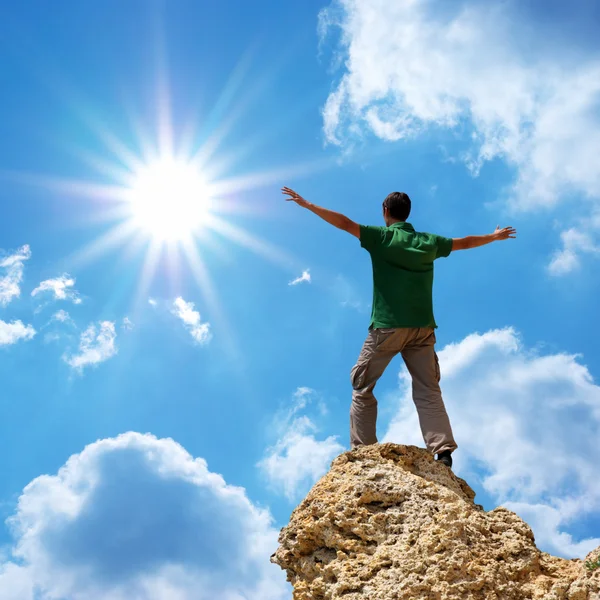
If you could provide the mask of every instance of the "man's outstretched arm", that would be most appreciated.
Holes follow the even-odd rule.
[[[304,199],[304,198],[288,187],[282,187],[282,193],[287,196],[286,200],[294,202],[300,206],[309,210],[330,224],[353,235],[360,239],[360,229],[359,225],[344,215],[340,213],[323,208],[313,204]]]
[[[496,241],[515,238],[517,233],[515,229],[511,227],[506,227],[501,229],[499,225],[492,234],[477,236],[469,236],[461,238],[454,238],[453,240],[452,251],[469,249],[479,247]]]

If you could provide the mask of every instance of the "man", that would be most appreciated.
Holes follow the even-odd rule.
[[[516,231],[512,227],[498,228],[492,234],[452,239],[428,233],[419,233],[407,222],[411,209],[411,201],[407,194],[399,192],[390,193],[383,202],[384,227],[365,226],[357,224],[342,214],[314,205],[289,188],[285,187],[281,189],[287,201],[292,201],[314,213],[330,224],[355,236],[371,256],[373,272],[373,302],[369,332],[351,376],[353,391],[350,415],[350,439],[352,447],[376,443],[377,401],[373,393],[376,383],[392,359],[400,352],[412,379],[412,394],[417,410],[423,437],[429,451],[448,467],[452,466],[452,452],[457,448],[439,386],[440,374],[438,359],[434,346],[436,342],[432,295],[434,263],[436,259],[449,256],[453,251],[479,247],[492,242],[516,237]]]

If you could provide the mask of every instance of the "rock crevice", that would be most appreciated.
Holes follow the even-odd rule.
[[[271,560],[285,570],[294,588],[294,600],[401,600],[405,599],[458,600],[600,600],[600,570],[589,571],[581,560],[566,560],[538,551],[531,528],[514,513],[503,508],[486,512],[474,502],[475,494],[468,484],[420,448],[390,444],[377,444],[346,452],[335,459],[328,474],[320,480],[293,513],[289,523],[280,534],[279,547]],[[595,559],[599,552],[594,552],[587,559]]]

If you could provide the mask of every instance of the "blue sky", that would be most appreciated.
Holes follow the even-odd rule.
[[[279,187],[289,185],[310,199],[366,224],[380,224],[382,198],[400,189],[412,197],[414,227],[452,237],[491,232],[497,224],[516,226],[519,239],[451,256],[437,264],[435,290],[437,334],[445,398],[458,442],[454,470],[469,481],[487,509],[506,504],[529,521],[542,550],[578,558],[600,545],[600,502],[595,443],[600,433],[600,354],[596,345],[600,216],[600,48],[594,34],[600,19],[595,2],[571,2],[567,22],[563,3],[503,3],[492,10],[486,2],[383,2],[372,0],[290,3],[225,1],[211,6],[189,1],[77,3],[66,0],[58,7],[32,1],[0,9],[0,204],[0,451],[1,461],[0,599],[290,598],[284,575],[267,561],[288,515],[336,454],[348,448],[349,373],[366,333],[371,299],[369,259],[354,239],[282,200]],[[190,177],[201,174],[213,197],[203,224],[187,242],[160,243],[161,219],[144,228],[131,207],[140,173],[159,173],[174,155]],[[380,440],[423,445],[401,363],[394,362],[378,386]]]

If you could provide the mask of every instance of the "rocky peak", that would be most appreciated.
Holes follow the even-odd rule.
[[[271,560],[285,570],[294,588],[293,600],[400,600],[405,599],[468,600],[600,600],[600,569],[588,570],[582,560],[566,560],[538,551],[531,528],[513,512],[500,507],[487,513],[474,502],[475,494],[468,484],[421,448],[391,444],[377,444],[346,452],[333,461],[330,471],[315,486],[293,513],[289,523],[280,534],[279,547]],[[587,558],[597,558],[597,551]]]

